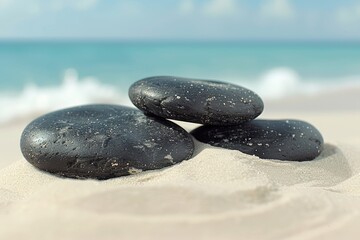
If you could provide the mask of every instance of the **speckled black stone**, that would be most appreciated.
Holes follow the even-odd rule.
[[[196,129],[191,132],[196,139],[202,142],[215,146],[230,149],[237,150],[250,155],[254,155],[264,159],[273,159],[295,161],[305,161],[312,160],[320,154],[323,148],[323,139],[319,131],[313,126],[306,122],[295,120],[255,120],[236,126],[219,127],[215,126],[203,126]]]
[[[40,117],[29,124],[23,132],[21,139],[21,149],[26,160],[39,169],[59,175],[74,178],[89,178],[104,179],[131,174],[147,170],[158,169],[178,163],[191,157],[195,148],[191,136],[184,129],[169,121],[146,116],[139,110],[122,106],[108,105],[86,105],[53,112]]]
[[[130,87],[129,96],[134,105],[146,113],[155,115],[160,117],[210,125],[235,125],[255,118],[263,112],[263,103],[259,96],[253,92],[245,88],[235,85],[223,82],[164,76],[159,76],[144,79],[136,82]]]

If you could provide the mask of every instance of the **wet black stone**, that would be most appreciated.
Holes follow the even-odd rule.
[[[136,109],[112,105],[87,105],[61,110],[47,114],[31,122],[25,129],[21,138],[21,149],[26,160],[39,169],[59,175],[74,178],[89,178],[104,179],[131,174],[147,170],[158,169],[178,163],[191,157],[194,149],[192,138],[186,131],[174,123],[161,119],[146,116],[140,111]]]
[[[273,159],[295,161],[307,161],[316,158],[321,152],[323,148],[323,139],[319,131],[313,126],[305,122],[296,120],[255,120],[236,126],[202,126],[190,132],[197,140],[215,146],[230,149],[237,150],[250,155],[254,155],[264,159]]]
[[[146,113],[155,115],[160,117],[210,125],[234,125],[256,118],[263,110],[263,103],[259,96],[247,89],[239,86],[223,82],[164,76],[146,78],[135,83],[130,87],[129,96],[134,105]]]

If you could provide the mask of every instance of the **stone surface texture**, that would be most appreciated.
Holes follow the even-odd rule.
[[[313,126],[306,122],[295,120],[254,120],[237,126],[228,126],[224,127],[216,126],[202,126],[192,131],[192,135],[199,141],[215,146],[230,149],[237,150],[250,155],[254,155],[264,159],[272,159],[296,161],[305,161],[312,160],[320,154],[323,148],[323,138],[319,131]]]
[[[144,79],[136,82],[130,87],[129,96],[134,105],[146,113],[166,118],[210,125],[235,125],[245,121],[252,120],[261,114],[264,107],[261,98],[253,92],[245,88],[233,84],[215,81],[193,79],[165,76],[159,76]]]
[[[192,138],[184,129],[169,121],[146,116],[137,109],[113,105],[86,105],[52,112],[36,119],[27,126],[23,132],[21,139],[21,149],[24,156],[31,164],[42,170],[59,175],[74,178],[89,178],[104,179],[136,173],[147,170],[158,169],[178,163],[191,157],[194,150]]]

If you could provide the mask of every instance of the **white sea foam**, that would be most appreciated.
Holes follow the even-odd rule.
[[[258,94],[265,97],[270,98],[279,98],[284,97],[288,95],[296,94],[299,90],[301,84],[308,89],[304,91],[316,90],[316,86],[305,86],[304,83],[301,83],[300,76],[296,72],[291,69],[287,68],[276,68],[278,69],[273,69],[263,75],[260,80],[257,84]]]
[[[70,69],[65,72],[65,75],[63,81],[60,86],[48,87],[40,87],[34,84],[25,86],[25,87],[21,92],[12,94],[6,93],[0,94],[0,124],[8,122],[14,119],[23,117],[30,114],[46,112],[73,106],[94,103],[116,103],[130,105],[127,95],[127,91],[122,91],[110,85],[103,84],[94,78],[89,77],[83,79],[79,79],[76,70]]]
[[[339,78],[319,79],[321,78],[303,79],[297,72],[290,68],[281,67],[279,68],[271,69],[254,81],[243,84],[244,85],[258,93],[263,98],[266,100],[286,98],[286,97],[300,95],[310,95],[319,94],[332,91],[339,91],[350,88],[356,87],[360,87],[360,76],[352,76]]]
[[[25,86],[21,92],[15,93],[0,93],[0,124],[6,123],[15,119],[27,116],[31,114],[37,114],[72,106],[94,103],[110,103],[126,105],[132,105],[127,95],[127,89],[120,89],[114,86],[104,84],[94,78],[90,77],[79,79],[76,70],[70,69],[65,72],[64,79],[60,85],[51,87],[40,87],[34,84]],[[321,92],[342,90],[355,87],[360,87],[360,76],[347,77],[336,79],[304,79],[292,69],[288,68],[275,68],[265,73],[257,79],[247,79],[240,81],[235,78],[232,82],[244,86],[257,92],[264,100],[284,98],[300,94],[320,94]]]

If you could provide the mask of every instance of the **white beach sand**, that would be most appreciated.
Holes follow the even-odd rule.
[[[295,162],[264,160],[235,151],[217,148],[196,142],[196,152],[193,158],[169,168],[104,181],[64,179],[53,176],[37,170],[24,160],[20,153],[18,141],[22,130],[28,120],[0,127],[0,143],[2,156],[0,160],[0,239],[165,239],[357,239],[360,234],[360,110],[358,106],[360,90],[353,97],[358,100],[351,108],[335,108],[291,110],[290,102],[283,101],[287,107],[282,112],[278,102],[268,109],[261,118],[297,118],[310,122],[322,132],[326,143],[323,153],[316,160],[309,162]],[[182,125],[189,130],[195,125],[189,124]],[[301,99],[295,103],[300,106]]]

